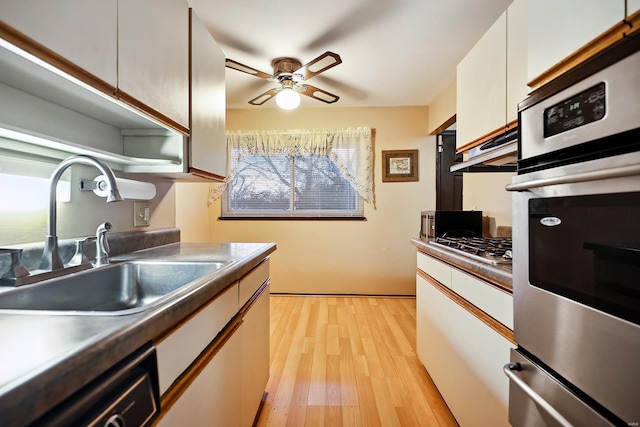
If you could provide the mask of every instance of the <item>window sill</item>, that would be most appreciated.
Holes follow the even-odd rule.
[[[322,216],[324,217],[312,216],[307,217],[299,216],[284,217],[253,216],[223,217],[221,216],[217,218],[222,221],[233,220],[266,220],[270,221],[275,220],[301,220],[306,221],[310,220],[323,221],[338,221],[342,220],[353,221],[367,221],[366,217],[340,217]]]

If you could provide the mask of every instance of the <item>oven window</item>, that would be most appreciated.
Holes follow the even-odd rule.
[[[616,194],[530,199],[529,204],[529,280],[532,285],[571,299],[640,325],[640,193],[620,193]]]

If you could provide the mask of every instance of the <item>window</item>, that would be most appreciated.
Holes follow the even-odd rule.
[[[340,131],[275,131],[229,132],[227,138],[229,149],[229,165],[228,182],[222,198],[222,218],[242,217],[349,217],[362,218],[364,213],[363,201],[373,202],[372,154],[370,132],[367,127]]]

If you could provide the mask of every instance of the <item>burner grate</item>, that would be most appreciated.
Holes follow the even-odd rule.
[[[490,238],[468,237],[438,237],[433,243],[437,245],[444,246],[456,252],[466,255],[484,262],[495,264],[506,264],[511,263],[512,251],[512,242],[511,238]]]

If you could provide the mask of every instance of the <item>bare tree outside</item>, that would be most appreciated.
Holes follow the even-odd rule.
[[[305,211],[334,211],[355,210],[361,202],[357,193],[348,181],[343,178],[335,164],[325,155],[311,155],[307,156],[255,156],[243,159],[236,166],[236,173],[227,190],[230,195],[229,210],[236,211]]]

